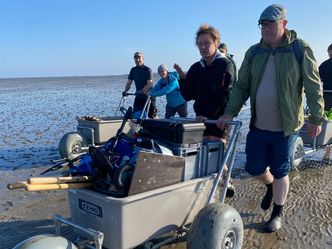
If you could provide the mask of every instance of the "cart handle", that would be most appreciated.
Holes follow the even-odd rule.
[[[240,136],[240,129],[242,125],[242,121],[228,121],[230,122],[226,122],[226,124],[234,126],[234,130],[233,130],[231,138],[229,139],[229,143],[226,151],[225,156],[222,161],[221,166],[214,181],[213,186],[209,195],[208,202],[208,204],[212,203],[214,195],[215,195],[218,185],[222,177],[223,171],[227,161],[231,156],[231,160],[229,165],[228,166],[228,173],[225,182],[228,183],[233,166],[235,157],[235,153],[237,148],[237,143]],[[227,187],[225,186],[222,193],[221,202],[223,203],[225,199],[226,195]],[[216,120],[206,120],[205,123],[212,124],[216,124]]]
[[[142,93],[144,92],[138,91],[134,93],[131,93],[127,92],[123,91],[125,92],[122,92],[122,97],[130,96],[145,95],[147,94]]]
[[[135,93],[131,93],[127,92],[123,91],[125,92],[122,92],[122,97],[125,97],[131,95],[137,95]]]
[[[93,238],[95,243],[96,249],[102,249],[103,239],[104,241],[104,235],[102,232],[94,230],[90,228],[86,228],[72,222],[66,219],[59,215],[55,215],[53,219],[54,219],[55,229],[56,235],[59,236],[60,234],[61,223],[63,223],[67,225],[77,229],[85,233]]]

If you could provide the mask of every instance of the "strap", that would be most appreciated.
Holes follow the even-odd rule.
[[[296,39],[292,42],[292,46],[297,60],[300,65],[302,64],[303,58],[303,53],[302,48],[300,43],[300,39],[296,38],[298,39]]]
[[[276,48],[275,52],[290,53],[294,53],[296,58],[296,59],[301,66],[303,58],[303,53],[300,42],[300,39],[297,38],[291,43],[292,47],[290,48]],[[259,45],[261,44],[255,44],[251,50],[249,61],[250,65],[252,63],[253,59],[257,54],[262,53],[267,53],[271,54],[273,51],[273,49],[271,48],[263,48]]]

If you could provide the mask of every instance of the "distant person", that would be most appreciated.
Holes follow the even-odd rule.
[[[319,72],[321,80],[323,83],[324,96],[325,106],[325,111],[329,111],[332,107],[332,44],[330,44],[327,50],[329,58],[325,61],[319,66]],[[327,161],[331,160],[330,159],[331,146],[328,146],[323,157],[323,160]]]
[[[223,55],[230,60],[234,68],[234,79],[233,83],[237,81],[237,69],[236,64],[233,58],[234,58],[234,55],[229,53],[228,52],[228,48],[226,44],[227,43],[220,43],[219,47],[218,48],[219,50],[222,54]]]
[[[129,90],[133,81],[135,82],[136,92],[137,93],[135,97],[133,108],[133,113],[141,112],[143,109],[146,102],[148,98],[148,94],[153,86],[153,77],[152,70],[148,67],[144,65],[144,55],[140,52],[136,52],[134,55],[134,59],[136,66],[131,68],[125,88],[123,93],[127,93]],[[156,98],[151,96],[151,102],[150,107],[147,115],[151,118],[157,118]]]
[[[181,117],[187,117],[188,112],[187,111],[187,103],[180,93],[179,87],[178,76],[177,72],[170,72],[166,66],[162,64],[158,68],[158,73],[161,78],[153,88],[150,93],[150,96],[155,97],[166,95],[167,103],[166,107],[165,118],[167,119],[173,116],[177,113]]]
[[[196,116],[196,120],[203,122],[208,119],[215,120],[224,113],[224,109],[228,100],[229,95],[232,88],[232,84],[234,76],[234,69],[230,61],[223,56],[218,49],[218,45],[220,44],[220,34],[214,27],[205,24],[200,26],[196,34],[196,44],[202,57],[200,60],[192,65],[186,74],[185,77],[180,80],[180,92],[186,101],[194,100],[194,104],[193,106]],[[206,128],[204,132],[204,141],[219,141],[226,143],[228,136],[228,131],[219,129],[216,125],[206,124]],[[234,187],[228,182],[227,193],[228,198],[234,196]]]
[[[330,44],[327,50],[329,58],[330,59],[325,60],[319,67],[319,73],[321,80],[323,83],[324,96],[325,104],[325,110],[327,111],[331,109],[332,107],[332,44]]]
[[[312,51],[308,44],[298,38],[295,31],[286,29],[287,22],[286,17],[286,9],[277,3],[267,7],[262,13],[258,21],[261,32],[261,39],[259,43],[250,47],[246,53],[238,75],[238,80],[234,86],[223,115],[217,120],[217,126],[223,128],[225,123],[237,116],[244,103],[250,98],[251,114],[250,127],[246,143],[246,171],[266,185],[266,191],[261,203],[261,208],[268,211],[273,200],[274,204],[270,219],[264,225],[265,232],[274,232],[282,228],[282,215],[289,188],[289,173],[291,166],[291,157],[299,131],[304,123],[303,90],[305,94],[310,111],[310,115],[308,127],[308,136],[312,138],[320,133],[323,119],[324,100],[318,72],[317,64]],[[302,60],[297,60],[296,51],[297,44],[301,50]]]

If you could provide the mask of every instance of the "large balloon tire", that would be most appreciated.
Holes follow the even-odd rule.
[[[74,159],[82,153],[82,147],[86,144],[84,140],[80,134],[76,132],[71,132],[66,134],[61,138],[61,139],[58,146],[59,153],[62,158]]]
[[[187,249],[241,249],[242,246],[244,233],[243,228],[243,223],[240,215],[234,208],[229,205],[222,203],[214,203],[205,207],[198,213],[193,222],[187,235]]]
[[[297,170],[302,161],[304,153],[304,145],[303,141],[301,137],[297,137],[296,141],[295,142],[294,149],[292,153],[291,162],[291,170]]]
[[[74,249],[78,249],[75,245],[65,238],[58,236],[50,234],[44,234],[40,235],[37,235],[29,238],[23,241],[18,244],[13,248],[11,249],[46,249],[44,248],[51,249],[69,249],[67,248]]]

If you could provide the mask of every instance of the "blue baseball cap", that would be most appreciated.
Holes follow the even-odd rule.
[[[273,4],[264,9],[258,21],[259,23],[265,20],[272,21],[277,21],[285,18],[286,16],[286,9],[281,5],[277,4]]]

